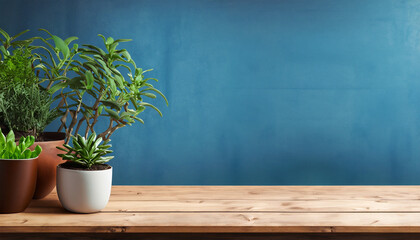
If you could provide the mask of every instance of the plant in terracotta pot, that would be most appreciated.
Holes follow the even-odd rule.
[[[36,141],[32,149],[39,144],[44,150],[37,160],[38,164],[37,184],[34,198],[39,199],[49,194],[55,186],[56,174],[56,166],[61,162],[61,158],[56,155],[61,152],[55,147],[63,145],[66,136],[64,132],[44,132],[45,127],[55,119],[63,115],[58,106],[54,106],[53,92],[49,91],[54,82],[59,81],[61,77],[66,75],[68,68],[77,52],[77,45],[71,51],[67,46],[77,37],[71,37],[64,40],[47,32],[51,38],[35,37],[19,41],[15,40],[29,30],[26,30],[12,37],[0,28],[1,39],[0,52],[3,60],[0,64],[0,110],[0,125],[5,131],[14,130],[17,137],[31,135],[35,137]],[[35,40],[40,41],[41,45],[34,45]]]
[[[42,150],[40,146],[36,146],[34,152],[28,148],[33,145],[36,139],[32,136],[24,137],[22,136],[16,145],[14,132],[11,131],[5,136],[0,129],[0,213],[10,213],[21,212],[25,210],[29,204],[35,191],[37,172],[37,165],[36,158],[38,157]]]
[[[67,121],[62,121],[62,125],[68,135],[77,137],[73,139],[73,149],[68,145],[64,146],[75,153],[75,149],[84,149],[83,140],[78,133],[82,130],[82,125],[85,126],[82,136],[98,144],[99,139],[103,139],[106,143],[117,129],[130,125],[136,122],[145,123],[139,116],[147,108],[152,108],[162,116],[158,108],[151,104],[143,101],[145,97],[153,99],[159,95],[168,103],[166,97],[148,81],[158,81],[154,78],[147,78],[143,75],[149,71],[138,68],[126,49],[117,49],[118,43],[130,41],[126,39],[117,39],[109,38],[99,35],[104,41],[105,49],[90,45],[83,45],[84,47],[77,50],[82,61],[76,61],[70,66],[77,76],[72,78],[66,78],[51,87],[52,91],[69,88],[71,91],[61,91],[64,98],[72,101],[65,101],[62,107],[65,111],[64,117],[68,117]],[[69,177],[64,177],[65,172],[72,171],[71,167],[66,163],[58,166],[57,179],[61,182],[56,184],[60,187],[59,195],[76,180],[79,184],[77,189],[72,190],[73,196],[83,196],[99,192],[91,188],[87,189],[89,179],[85,178],[76,179],[76,173],[73,180]],[[108,120],[108,127],[96,136],[94,129],[98,121]],[[97,175],[90,176],[100,179],[103,171],[112,172],[112,168],[106,169],[96,169]],[[84,210],[79,210],[72,208],[67,208],[72,211],[79,212],[89,212]],[[85,171],[90,171],[93,166],[85,165]],[[67,156],[63,159],[71,160],[68,152]],[[109,186],[105,189],[111,188],[111,182],[107,180]],[[124,77],[122,72],[126,72],[129,77]],[[73,155],[73,158],[77,158],[82,155]],[[100,211],[98,207],[91,211]],[[111,193],[107,191],[107,199]],[[88,201],[84,197],[82,201]],[[110,172],[108,176],[113,176]],[[100,182],[99,180],[91,181]]]

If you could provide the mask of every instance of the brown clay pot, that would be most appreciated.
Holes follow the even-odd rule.
[[[21,212],[25,210],[29,204],[33,196],[35,190],[37,174],[37,163],[36,159],[30,159],[8,160],[0,159],[0,213],[12,213]]]
[[[35,192],[33,196],[34,199],[39,199],[43,198],[49,194],[53,190],[56,185],[56,169],[59,164],[65,162],[56,154],[63,153],[55,147],[64,145],[65,133],[57,132],[43,132],[44,142],[35,142],[30,148],[32,151],[39,144],[43,150],[37,160],[37,175],[36,188]]]

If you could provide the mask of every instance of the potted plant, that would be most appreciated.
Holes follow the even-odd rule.
[[[27,31],[26,30],[12,37],[0,28],[1,39],[0,50],[1,55],[0,70],[0,125],[5,131],[12,130],[16,133],[16,137],[31,135],[35,137],[36,141],[32,149],[39,144],[44,150],[37,160],[38,164],[36,187],[34,198],[39,199],[49,194],[55,186],[56,174],[56,167],[62,160],[56,155],[61,152],[55,147],[64,145],[66,134],[59,131],[55,132],[44,132],[45,127],[55,119],[63,115],[58,106],[52,107],[54,101],[53,96],[54,92],[48,91],[52,84],[66,74],[72,59],[77,53],[74,48],[63,54],[63,44],[67,46],[77,37],[71,37],[65,40],[51,34],[45,30],[51,37],[46,39],[39,37],[35,37],[19,41],[15,40]],[[40,40],[43,45],[33,45],[34,40]]]
[[[66,77],[62,77],[60,82],[52,86],[49,91],[55,92],[61,89],[61,93],[63,105],[59,108],[66,110],[63,117],[67,121],[62,121],[62,126],[66,131],[67,136],[77,135],[82,125],[86,125],[84,134],[86,138],[89,132],[94,132],[94,128],[100,117],[107,117],[109,121],[108,129],[97,135],[105,140],[109,138],[119,128],[130,125],[136,121],[143,123],[145,122],[137,116],[148,107],[153,109],[163,116],[158,108],[151,104],[143,101],[145,97],[155,99],[157,94],[161,96],[168,106],[168,101],[164,95],[148,81],[159,81],[155,78],[146,78],[144,74],[153,69],[145,70],[138,67],[126,49],[117,49],[118,43],[132,41],[129,39],[119,39],[115,40],[110,37],[106,39],[105,36],[98,34],[103,39],[106,49],[104,50],[96,46],[84,44],[84,48],[78,48],[78,55],[83,61],[76,60],[71,64],[72,70],[77,76],[72,78]],[[120,70],[127,71],[128,79],[124,77]],[[86,97],[94,100],[87,102]],[[69,87],[70,91],[62,91]]]
[[[6,136],[0,131],[0,213],[12,213],[24,211],[30,203],[35,190],[37,171],[36,158],[38,157],[42,150],[40,146],[36,146],[34,152],[28,148],[33,145],[35,141],[34,136],[21,137],[18,144],[16,145],[14,131],[10,131]]]
[[[57,191],[60,201],[64,208],[70,211],[80,213],[88,213],[97,212],[104,208],[108,202],[110,195],[112,183],[112,167],[106,163],[114,156],[104,156],[112,152],[110,149],[109,139],[103,142],[101,137],[97,137],[93,132],[87,139],[79,135],[72,137],[72,141],[73,147],[67,144],[63,144],[64,148],[59,148],[67,153],[58,155],[68,162],[58,165],[57,167]]]
[[[147,78],[143,75],[149,71],[138,68],[126,49],[117,49],[118,43],[131,41],[127,39],[117,39],[109,38],[99,35],[104,41],[105,49],[90,45],[83,45],[84,47],[77,50],[82,61],[76,60],[70,65],[76,76],[72,78],[66,77],[51,86],[50,91],[61,91],[61,95],[64,100],[62,107],[65,111],[63,118],[70,117],[66,121],[62,121],[62,126],[68,135],[73,137],[72,146],[65,144],[66,154],[59,154],[66,160],[79,163],[77,173],[72,169],[75,163],[68,163],[60,164],[57,169],[57,187],[60,199],[64,207],[75,212],[93,212],[98,211],[106,205],[98,204],[94,207],[88,200],[94,198],[85,196],[92,194],[99,194],[101,190],[107,195],[100,198],[108,200],[111,185],[105,187],[102,182],[111,183],[108,177],[112,177],[112,168],[91,170],[95,164],[101,163],[110,158],[95,158],[105,155],[111,135],[118,129],[132,124],[136,121],[145,123],[139,116],[147,107],[155,110],[162,116],[158,108],[151,104],[143,101],[145,97],[153,99],[157,97],[154,93],[161,96],[168,103],[166,97],[148,81],[158,81],[154,78]],[[108,127],[96,136],[95,129],[96,123],[103,119],[108,119]],[[99,151],[96,157],[87,157],[83,153],[89,153]],[[83,124],[85,126],[83,138],[79,133]],[[86,159],[97,159],[99,162],[89,160],[93,165],[86,164]],[[120,70],[127,72],[128,78],[124,77]],[[105,141],[103,146],[98,144],[102,139]],[[80,197],[77,201],[71,198]],[[85,207],[78,208],[78,204]]]

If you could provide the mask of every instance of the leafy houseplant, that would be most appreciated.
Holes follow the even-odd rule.
[[[50,39],[45,39],[41,37],[35,37],[23,40],[15,40],[29,30],[26,30],[14,36],[11,36],[0,28],[0,127],[6,131],[13,130],[18,138],[21,136],[34,136],[36,140],[36,145],[42,146],[44,150],[37,160],[38,167],[36,191],[33,198],[42,198],[49,194],[55,186],[55,168],[62,160],[57,155],[60,151],[55,147],[64,144],[65,134],[57,132],[44,132],[45,127],[55,119],[62,115],[57,106],[53,107],[53,94],[48,89],[49,85],[63,74],[65,73],[64,69],[69,60],[53,58],[53,57],[59,55],[59,50],[57,50],[49,43]],[[57,41],[63,41],[60,37],[54,36]],[[41,42],[41,45],[34,45],[35,41]]]
[[[139,116],[146,108],[152,108],[162,116],[160,110],[152,104],[144,102],[144,98],[156,98],[158,94],[168,103],[166,97],[149,82],[158,79],[145,77],[145,73],[151,70],[143,70],[137,66],[126,49],[117,49],[118,43],[131,41],[127,39],[117,39],[109,38],[99,35],[103,40],[105,49],[92,45],[85,45],[77,50],[80,60],[74,60],[70,65],[72,71],[77,75],[73,78],[63,77],[52,85],[49,91],[54,92],[60,91],[61,101],[60,109],[65,112],[61,120],[61,128],[64,128],[68,137],[66,143],[61,150],[66,151],[60,157],[70,162],[59,165],[57,169],[57,189],[60,200],[63,206],[70,211],[84,213],[99,211],[106,206],[109,198],[112,182],[112,168],[104,163],[113,158],[104,156],[110,152],[108,143],[112,134],[118,129],[136,122],[145,123]],[[108,119],[108,127],[96,136],[95,127],[98,121],[104,118]],[[63,52],[70,51],[66,45],[62,44]],[[78,132],[85,126],[83,137]],[[67,143],[71,138],[73,147]],[[86,189],[99,189],[100,191],[90,191]],[[85,186],[83,189],[77,188],[81,185]],[[124,71],[128,77],[123,76]]]
[[[0,64],[0,124],[6,129],[15,131],[18,136],[26,136],[30,135],[34,136],[38,139],[41,138],[40,134],[50,122],[59,116],[59,112],[50,110],[50,106],[52,102],[51,96],[47,91],[43,90],[38,87],[38,80],[32,67],[33,62],[35,61],[30,49],[22,46],[13,50],[13,54],[4,55],[3,60]]]
[[[94,132],[95,126],[101,117],[105,117],[109,119],[108,128],[97,135],[105,140],[109,139],[116,130],[122,127],[133,124],[136,121],[143,123],[145,122],[138,116],[148,107],[155,109],[162,117],[162,114],[158,108],[151,104],[143,101],[145,97],[154,99],[159,95],[168,103],[166,97],[148,81],[158,81],[154,78],[146,78],[144,74],[150,70],[144,70],[138,67],[126,49],[117,49],[118,43],[132,41],[128,39],[119,39],[115,40],[110,37],[106,38],[102,35],[98,35],[104,40],[105,50],[93,45],[83,45],[83,48],[78,48],[78,55],[83,61],[75,60],[70,65],[72,70],[77,76],[73,78],[62,77],[60,82],[53,84],[49,90],[51,92],[55,92],[61,89],[62,103],[61,109],[65,111],[62,121],[61,128],[65,128],[68,137],[73,135],[77,135],[83,124],[85,125],[85,129],[84,136]],[[65,44],[61,46],[64,48],[63,52],[69,51]],[[71,89],[69,92],[62,91],[67,87]],[[124,77],[123,72],[127,72],[128,78]],[[93,101],[86,101],[87,98],[93,99]],[[66,121],[69,116],[71,117],[70,121]]]
[[[37,168],[36,159],[40,154],[42,150],[40,146],[36,146],[34,152],[28,148],[33,145],[36,139],[32,136],[24,137],[22,136],[16,145],[14,131],[10,131],[6,136],[0,131],[0,213],[11,213],[24,211],[29,204],[35,191],[37,176]]]
[[[20,88],[21,92],[7,92],[5,90],[22,85],[28,88],[37,88],[41,93],[38,94],[42,101],[31,103],[36,107],[22,112],[26,113],[27,118],[36,115],[39,119],[37,126],[33,126],[32,122],[27,122],[26,126],[19,125],[11,126],[5,126],[4,121],[2,127],[12,129],[17,133],[22,132],[22,135],[34,135],[37,140],[43,141],[42,136],[42,132],[49,123],[63,114],[59,109],[63,103],[61,102],[58,106],[52,107],[53,100],[51,96],[55,93],[49,89],[56,81],[59,81],[66,76],[73,58],[77,53],[78,44],[74,44],[70,50],[68,46],[71,42],[77,39],[77,37],[70,37],[64,40],[44,29],[39,29],[48,34],[51,38],[35,37],[18,41],[16,39],[30,30],[26,30],[14,36],[10,36],[5,30],[0,29],[0,33],[3,38],[0,38],[0,76],[0,89],[4,92],[10,94],[26,94],[35,92]],[[34,41],[41,41],[41,45],[34,45]],[[46,109],[47,99],[51,109]],[[42,108],[35,111],[39,105],[35,104],[42,104]],[[12,115],[8,122],[15,122]],[[6,105],[10,105],[9,101],[5,101]],[[7,100],[8,96],[2,97]]]
[[[57,167],[57,190],[58,196],[64,208],[72,212],[85,213],[97,212],[104,208],[109,200],[112,183],[112,167],[106,164],[104,164],[114,157],[105,155],[111,153],[109,140],[102,142],[102,137],[98,137],[93,132],[87,139],[79,135],[71,137],[73,146],[66,144],[60,149],[66,153],[59,155],[65,160],[69,160],[65,163],[61,164]]]

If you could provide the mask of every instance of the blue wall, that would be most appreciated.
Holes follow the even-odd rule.
[[[81,43],[101,44],[98,33],[119,38],[131,38],[135,40],[125,45],[141,67],[156,69],[152,74],[161,80],[157,85],[168,97],[171,106],[165,107],[162,100],[157,103],[164,113],[163,119],[150,110],[143,115],[146,124],[121,129],[114,134],[112,140],[116,158],[111,162],[115,168],[113,184],[420,184],[420,1],[368,0],[277,0],[184,0],[180,1],[162,0],[18,1],[0,0],[0,27],[12,33],[29,28],[34,32],[41,26],[62,37],[78,35]]]

